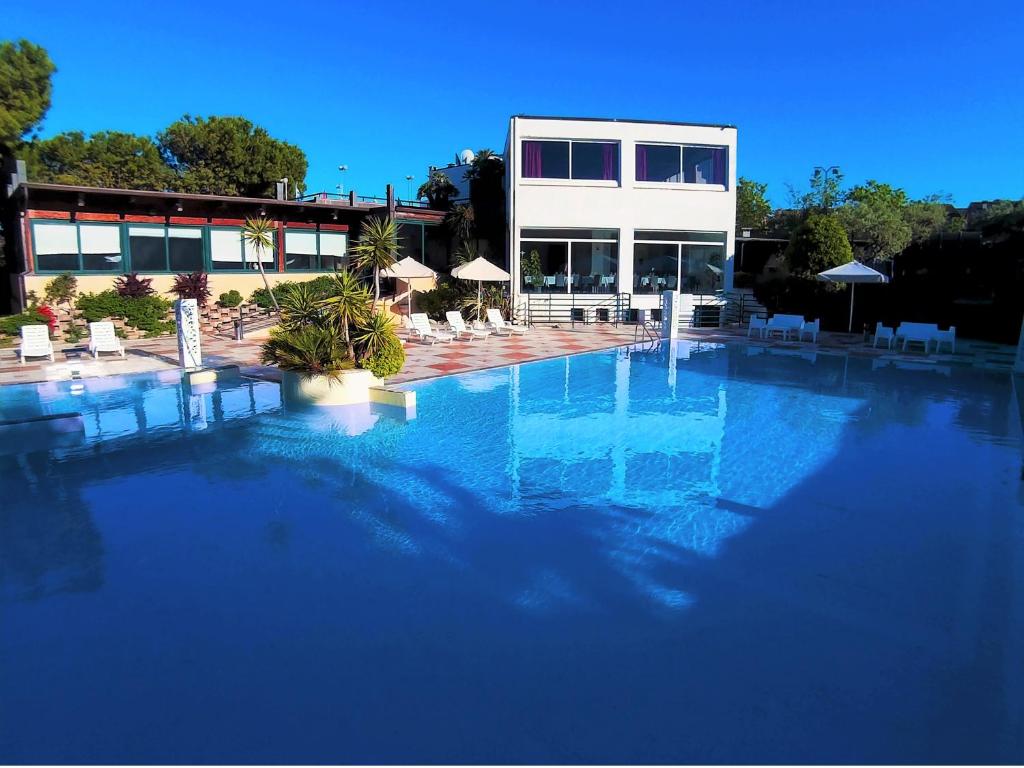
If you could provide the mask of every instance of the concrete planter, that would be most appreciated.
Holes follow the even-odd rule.
[[[369,388],[379,386],[381,382],[369,370],[356,369],[344,372],[335,380],[322,376],[306,376],[292,371],[282,371],[282,397],[286,405],[297,406],[307,405],[322,406],[336,406],[369,403],[371,399]]]

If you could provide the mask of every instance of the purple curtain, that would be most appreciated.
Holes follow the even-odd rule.
[[[720,147],[711,149],[712,157],[712,174],[711,183],[716,184],[727,185],[726,174],[726,147]]]
[[[617,176],[616,169],[616,152],[617,148],[615,144],[606,142],[603,146],[603,167],[602,180],[615,180]]]
[[[648,181],[647,174],[647,150],[645,146],[641,145],[636,145],[636,169],[635,178],[639,181]]]
[[[523,141],[523,176],[527,178],[542,178],[542,162],[541,143],[536,141]]]

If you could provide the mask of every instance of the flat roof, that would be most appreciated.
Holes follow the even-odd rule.
[[[512,118],[518,118],[540,120],[554,120],[623,123],[662,125],[670,125],[692,127],[704,127],[726,129],[737,129],[737,125],[729,124],[708,123],[636,119],[626,118],[590,117],[540,115],[539,115],[515,114]]]

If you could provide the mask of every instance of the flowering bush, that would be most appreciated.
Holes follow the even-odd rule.
[[[44,304],[38,306],[36,309],[37,314],[44,319],[45,323],[49,328],[53,332],[57,330],[59,325],[56,314],[53,309]]]

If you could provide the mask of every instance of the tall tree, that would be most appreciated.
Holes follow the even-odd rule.
[[[8,41],[0,42],[0,155],[9,155],[17,144],[38,127],[51,105],[52,76],[56,70],[45,49],[26,40],[15,43]]]
[[[757,182],[740,176],[737,188],[737,210],[736,214],[737,226],[741,228],[764,229],[772,212],[771,205],[767,199],[767,184]]]
[[[28,167],[29,179],[44,182],[112,188],[164,190],[172,184],[173,175],[164,163],[156,144],[148,137],[118,132],[100,132],[87,137],[81,132],[68,132],[43,140],[36,140],[24,145],[22,151]]]
[[[827,169],[819,168],[815,169],[809,181],[809,191],[801,193],[790,187],[791,196],[795,205],[808,213],[827,213],[843,201],[842,184],[844,176],[838,167],[833,166]]]
[[[908,200],[904,190],[869,179],[864,185],[855,186],[847,192],[845,204],[837,210],[837,215],[847,231],[857,244],[857,248],[872,259],[888,260],[904,250],[912,240],[912,229],[904,216]]]
[[[465,174],[465,178],[470,183],[470,197],[473,214],[475,238],[487,240],[492,250],[500,253],[503,247],[506,225],[506,213],[504,185],[505,165],[503,158],[489,149],[479,149]]]
[[[421,198],[426,197],[431,207],[438,210],[449,210],[451,199],[458,193],[458,189],[451,181],[447,175],[436,170],[431,173],[429,178],[417,189],[417,196]]]
[[[818,273],[851,261],[853,257],[852,250],[845,230],[838,217],[815,213],[808,217],[793,234],[786,250],[785,255],[790,268],[795,275],[809,279],[815,279]]]
[[[157,141],[165,161],[177,176],[177,187],[184,192],[261,197],[272,196],[275,181],[288,177],[290,187],[300,192],[304,191],[307,160],[302,150],[291,144],[271,137],[266,130],[241,117],[194,117],[186,115],[158,134]]]

